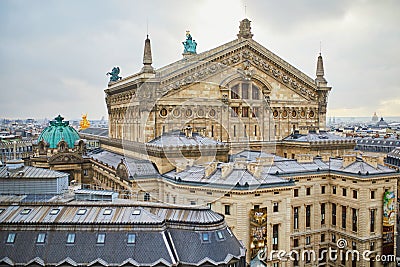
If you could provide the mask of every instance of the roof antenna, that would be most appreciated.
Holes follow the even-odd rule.
[[[320,41],[320,56],[322,52],[322,41]]]
[[[245,19],[247,16],[247,6],[245,3],[244,7],[245,15]]]
[[[148,16],[146,19],[146,25],[147,39],[148,37],[149,32],[148,29]]]

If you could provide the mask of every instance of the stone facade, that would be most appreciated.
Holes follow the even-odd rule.
[[[261,142],[279,140],[301,127],[314,127],[325,130],[327,97],[330,90],[323,76],[322,56],[318,60],[317,79],[312,79],[252,39],[249,21],[240,26],[241,32],[235,40],[205,52],[193,55],[154,71],[143,71],[111,83],[105,91],[109,118],[109,137],[143,143],[152,140],[165,132],[183,129],[189,125],[195,131],[213,139],[225,142],[236,143],[256,141]],[[145,56],[145,66],[149,68],[149,56]],[[149,42],[146,41],[145,54],[149,49]]]

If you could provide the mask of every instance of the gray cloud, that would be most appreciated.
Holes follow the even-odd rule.
[[[60,113],[68,119],[75,119],[87,112],[92,119],[97,119],[106,114],[103,91],[107,85],[106,72],[116,65],[120,66],[124,77],[140,70],[146,29],[146,19],[149,23],[149,31],[152,42],[154,67],[161,67],[181,58],[182,48],[181,44],[186,30],[190,30],[198,43],[198,52],[204,51],[234,39],[237,33],[239,22],[244,16],[243,6],[247,4],[247,15],[252,21],[254,39],[310,76],[314,78],[316,60],[321,40],[327,79],[333,88],[329,101],[329,115],[368,116],[377,110],[382,116],[399,115],[400,91],[397,84],[400,56],[397,48],[400,37],[397,27],[400,23],[400,1],[310,1],[210,1],[114,1],[108,0],[66,1],[42,1],[2,0],[0,4],[0,82],[0,117],[24,118],[29,117],[41,118],[54,116]]]

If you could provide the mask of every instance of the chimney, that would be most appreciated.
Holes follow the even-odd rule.
[[[234,166],[232,166],[236,169],[246,169],[247,167],[247,162],[246,158],[238,157],[236,159],[235,157]]]
[[[267,156],[263,157],[260,157],[256,158],[256,161],[259,165],[264,166],[269,166],[273,165],[274,161],[274,156]]]
[[[356,161],[356,156],[355,154],[352,154],[348,155],[343,155],[342,158],[343,164],[343,168],[345,168],[350,165]]]
[[[217,168],[218,163],[216,162],[211,162],[207,167],[206,165],[205,172],[205,177],[207,178],[211,176],[215,171]]]
[[[248,172],[250,172],[254,177],[259,178],[261,177],[261,173],[262,173],[263,166],[261,165],[257,162],[252,162],[248,164],[247,167]]]
[[[370,165],[376,169],[378,168],[378,159],[380,159],[376,156],[367,155],[363,155],[362,159],[363,159],[364,162]]]
[[[231,163],[224,163],[220,165],[221,167],[221,174],[222,178],[226,178],[233,170],[233,164]]]

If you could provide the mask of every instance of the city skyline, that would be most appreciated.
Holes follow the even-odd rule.
[[[185,30],[190,30],[198,45],[198,54],[235,39],[240,21],[245,16],[251,20],[254,39],[268,49],[311,77],[315,77],[316,59],[322,42],[322,54],[324,58],[325,76],[333,88],[328,101],[328,116],[345,117],[372,116],[373,111],[384,117],[399,116],[400,93],[396,88],[396,75],[399,71],[399,58],[396,47],[399,36],[396,26],[400,19],[396,17],[400,8],[400,4],[395,1],[387,1],[383,4],[369,1],[322,3],[315,1],[300,3],[286,1],[280,4],[258,1],[229,1],[229,12],[221,12],[228,3],[223,1],[218,2],[206,1],[191,3],[177,1],[167,4],[161,1],[146,3],[129,1],[117,2],[79,1],[58,2],[42,1],[41,5],[24,1],[2,1],[0,5],[2,42],[0,49],[2,71],[0,75],[2,82],[1,117],[16,118],[51,118],[59,113],[69,119],[76,119],[87,113],[89,119],[99,120],[102,116],[107,117],[103,90],[107,87],[108,79],[105,74],[114,66],[120,66],[123,78],[141,70],[144,40],[148,31],[152,44],[154,68],[159,68],[180,59],[183,49],[181,42],[185,39]]]

